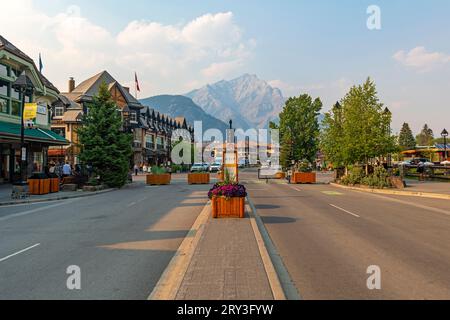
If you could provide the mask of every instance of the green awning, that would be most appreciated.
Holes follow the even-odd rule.
[[[50,145],[67,145],[71,143],[68,140],[50,130],[39,128],[35,128],[31,129],[25,129],[25,141],[48,143]],[[0,121],[0,138],[11,139],[16,140],[20,140],[21,128],[20,124],[13,123]]]

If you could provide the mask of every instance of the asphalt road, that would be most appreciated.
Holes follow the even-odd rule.
[[[206,192],[209,186],[191,186],[179,184],[159,187],[147,187],[142,184],[136,184],[129,188],[91,197],[38,204],[0,207],[0,299],[146,299],[150,293],[207,201]],[[81,273],[81,290],[68,290],[67,285],[67,268],[72,265],[79,266]]]
[[[304,299],[450,299],[450,201],[400,196],[384,196],[342,189],[326,185],[293,185],[265,184],[247,184],[250,197],[258,211],[300,295]],[[381,269],[381,290],[369,290],[367,286],[367,268],[374,265]],[[250,179],[250,173],[242,175],[244,179]]]

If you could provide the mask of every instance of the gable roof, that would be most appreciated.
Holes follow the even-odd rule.
[[[45,87],[54,91],[59,94],[60,93],[58,89],[40,72],[39,71],[36,66],[33,59],[31,58],[18,48],[9,41],[2,36],[0,34],[0,50],[4,50],[32,64],[42,83]]]
[[[91,100],[98,92],[101,84],[105,82],[110,89],[115,84],[125,99],[128,105],[132,107],[141,108],[143,107],[140,102],[136,99],[118,82],[106,71],[103,71],[82,82],[77,86],[74,89],[71,93],[64,93],[64,95],[70,99],[75,100],[84,100],[82,99]]]

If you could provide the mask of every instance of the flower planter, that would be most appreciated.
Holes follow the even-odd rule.
[[[146,181],[148,185],[166,185],[170,184],[171,180],[171,175],[169,174],[150,174],[146,176]]]
[[[314,172],[295,172],[292,177],[291,182],[292,183],[296,184],[303,183],[303,184],[310,183],[316,183],[316,173]]]
[[[59,182],[59,178],[50,178],[50,193],[56,193],[60,191]]]
[[[230,198],[220,197],[214,197],[211,199],[212,205],[212,214],[213,218],[244,218],[245,212],[245,197],[234,197]]]
[[[189,173],[188,176],[188,184],[209,184],[210,182],[210,174],[208,173]]]
[[[30,195],[44,195],[50,193],[50,179],[28,179],[29,191]]]
[[[280,173],[276,173],[275,178],[276,179],[285,179],[286,176],[284,172],[278,172]]]
[[[219,181],[223,181],[224,179],[224,173],[222,172],[218,172],[217,174],[217,178]]]

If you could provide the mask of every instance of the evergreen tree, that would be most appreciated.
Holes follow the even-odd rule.
[[[289,167],[292,160],[298,161],[303,160],[307,160],[313,162],[316,156],[318,148],[319,125],[318,120],[319,113],[322,107],[322,103],[319,98],[313,100],[308,94],[304,94],[297,97],[291,98],[287,101],[283,110],[280,115],[280,122],[279,126],[280,132],[280,143],[281,147],[280,162],[285,167]]]
[[[415,148],[416,146],[416,141],[410,128],[408,123],[403,123],[403,124],[402,128],[400,132],[398,141],[400,149],[404,151],[405,150],[410,150]]]
[[[127,181],[128,174],[130,167],[130,160],[132,153],[132,135],[122,132],[122,117],[108,90],[106,83],[102,83],[97,94],[90,105],[88,114],[83,117],[83,126],[78,129],[79,142],[81,147],[80,160],[84,163],[92,165],[95,175],[100,177],[101,182],[111,187],[122,187]]]
[[[427,124],[425,124],[421,132],[416,137],[416,139],[417,145],[422,146],[429,146],[433,145],[434,138],[434,134],[431,128],[429,128]]]

